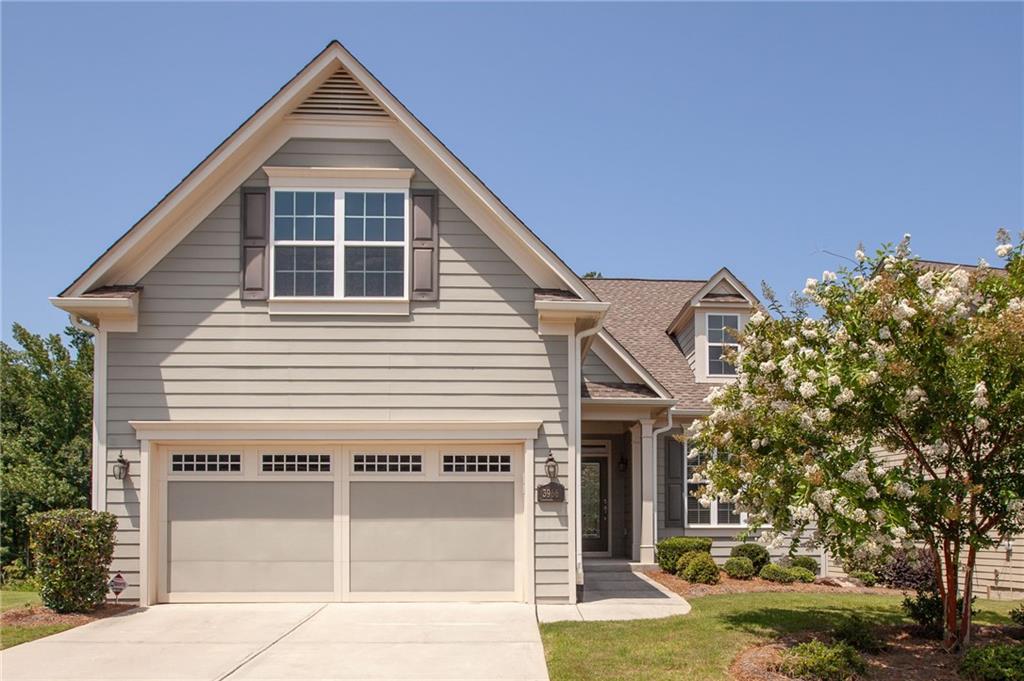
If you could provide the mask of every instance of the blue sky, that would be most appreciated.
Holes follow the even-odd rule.
[[[5,339],[14,320],[40,333],[60,330],[67,318],[47,303],[333,37],[340,40],[576,271],[600,270],[607,276],[703,279],[725,264],[755,288],[765,279],[781,293],[800,289],[805,278],[842,263],[822,250],[851,254],[860,240],[871,246],[912,232],[916,252],[931,259],[972,262],[992,255],[996,227],[1024,227],[1024,6],[1019,3],[525,4],[2,4],[2,320]]]

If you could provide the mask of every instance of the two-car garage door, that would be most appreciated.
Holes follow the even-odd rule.
[[[267,445],[159,447],[161,519],[159,523],[158,596],[160,601],[365,600],[524,600],[524,530],[521,445],[485,444],[442,444],[281,446]]]

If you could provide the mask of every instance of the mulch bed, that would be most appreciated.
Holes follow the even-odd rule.
[[[31,627],[53,625],[65,625],[76,626],[122,613],[137,606],[126,604],[119,604],[107,603],[91,613],[71,613],[65,614],[57,613],[42,605],[26,606],[9,610],[0,614],[0,626],[7,627]]]
[[[887,650],[880,653],[864,656],[869,666],[868,677],[873,681],[964,681],[957,671],[958,657],[942,652],[938,640],[920,637],[912,627],[889,627],[879,629],[879,634],[887,644]],[[730,674],[735,681],[792,681],[775,670],[783,650],[799,642],[810,640],[808,636],[751,647],[740,653],[730,666]],[[1014,641],[1006,627],[978,626],[973,630],[974,644],[999,643]]]
[[[902,591],[879,587],[840,587],[817,584],[798,583],[784,584],[772,582],[755,577],[749,580],[737,580],[722,574],[720,583],[715,585],[692,584],[672,574],[658,570],[644,573],[649,577],[671,590],[687,598],[721,594],[732,594],[760,592],[807,593],[845,593],[895,595],[900,595]]]

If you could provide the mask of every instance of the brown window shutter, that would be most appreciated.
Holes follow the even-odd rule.
[[[665,527],[683,527],[683,501],[685,492],[684,467],[684,459],[685,455],[684,446],[672,437],[666,437],[664,441],[665,445],[665,482],[666,486],[665,495]]]
[[[241,222],[241,300],[267,300],[269,293],[269,255],[268,251],[269,233],[269,187],[246,187],[242,189]]]
[[[439,275],[438,271],[439,259],[438,232],[438,195],[436,191],[428,190],[413,190],[411,194],[412,214],[410,293],[412,300],[423,301],[436,301],[439,297]]]

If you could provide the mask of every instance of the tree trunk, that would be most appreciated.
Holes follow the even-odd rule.
[[[956,652],[959,642],[958,611],[957,605],[958,585],[958,552],[955,546],[946,538],[943,542],[945,591],[942,595],[944,616],[943,621],[943,647],[946,652]]]
[[[963,606],[960,613],[959,634],[959,645],[960,649],[965,649],[970,643],[970,630],[972,618],[973,576],[977,550],[973,543],[969,548],[965,569],[965,581],[963,593]]]

